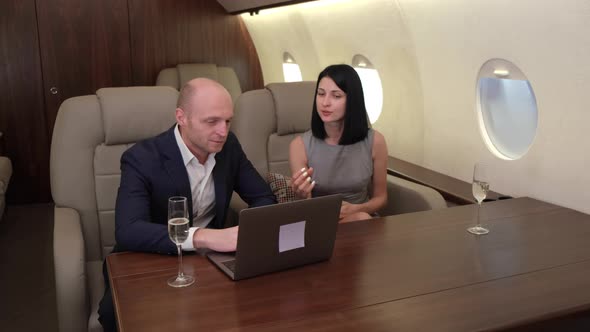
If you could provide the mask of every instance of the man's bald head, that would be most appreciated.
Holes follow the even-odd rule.
[[[188,148],[199,161],[202,165],[207,159],[209,154],[220,152],[227,138],[233,114],[233,103],[230,95],[226,89],[215,81],[203,78],[199,78],[190,81],[181,89],[176,110],[176,118],[181,137]]]
[[[231,102],[231,96],[227,90],[219,83],[213,80],[205,78],[197,78],[187,82],[181,89],[177,103],[177,107],[187,112],[191,111],[199,108],[199,100],[205,97],[229,99]]]

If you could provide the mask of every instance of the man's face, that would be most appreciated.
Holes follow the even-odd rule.
[[[233,106],[231,98],[225,91],[216,89],[202,89],[193,96],[188,106],[184,110],[179,108],[175,111],[182,138],[189,149],[199,160],[202,164],[207,158],[209,153],[217,153],[222,149],[227,137],[233,115]]]

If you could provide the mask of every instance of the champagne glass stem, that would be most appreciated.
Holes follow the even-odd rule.
[[[476,227],[481,227],[480,214],[481,202],[478,201],[477,214],[477,220]]]
[[[184,277],[183,271],[182,258],[182,251],[181,246],[179,243],[177,246],[179,260],[178,277],[180,279]]]

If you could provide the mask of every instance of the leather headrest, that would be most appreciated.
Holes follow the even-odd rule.
[[[309,81],[304,82],[272,83],[265,86],[271,93],[273,97],[277,119],[277,135],[283,135],[305,132],[311,128],[311,116],[313,104],[315,100],[315,82]]]
[[[168,129],[175,123],[175,113],[178,91],[170,87],[160,86],[156,87],[139,87],[105,88],[99,89],[96,93],[100,103],[105,134],[105,143],[109,145],[133,143],[156,135]]]
[[[212,80],[218,81],[218,69],[215,64],[193,63],[191,64],[178,64],[177,67],[179,77],[180,89],[189,81],[195,78],[200,77],[208,78]]]

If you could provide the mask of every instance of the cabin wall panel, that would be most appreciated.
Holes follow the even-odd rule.
[[[284,77],[282,69],[283,54],[286,50],[294,57],[300,67],[303,80],[308,81],[315,80],[319,72],[323,69],[310,31],[304,19],[305,14],[298,11],[284,11],[280,9],[271,9],[271,14],[264,14],[264,10],[258,17],[241,14],[256,46],[261,64],[265,84],[276,82],[284,82]]]
[[[239,79],[243,91],[262,88],[263,83],[259,61],[248,32],[239,16],[228,15],[218,2],[206,0],[176,0],[172,2],[165,0],[129,0],[132,57],[133,61],[133,81],[135,85],[153,85],[160,70],[182,63],[204,62],[233,67]]]
[[[494,169],[492,189],[509,195],[533,197],[589,213],[590,192],[583,189],[583,185],[590,182],[590,175],[586,165],[590,164],[590,141],[586,138],[590,115],[590,100],[587,96],[590,89],[590,3],[586,0],[568,0],[557,2],[526,0],[519,1],[421,0],[383,0],[353,1],[341,0],[312,3],[274,10],[244,19],[258,49],[266,83],[282,80],[282,51],[290,51],[299,63],[305,80],[315,80],[319,71],[329,64],[341,62],[350,63],[351,56],[358,52],[368,57],[381,72],[384,90],[384,111],[374,127],[384,132],[388,145],[389,154],[466,181],[471,181],[474,162],[489,161]],[[517,161],[502,161],[492,156],[485,146],[479,132],[475,106],[477,72],[486,60],[497,57],[508,59],[521,68],[530,81],[536,94],[539,111],[538,133],[528,153]]]
[[[127,0],[38,0],[37,4],[40,44],[46,105],[47,128],[50,134],[60,105],[65,100],[71,97],[92,94],[98,89],[104,87],[131,86],[131,73]],[[53,87],[57,93],[51,93]]]
[[[3,134],[1,141],[3,154],[11,159],[14,170],[8,190],[7,199],[9,203],[17,202],[24,203],[50,200],[48,163],[49,157],[49,137],[46,126],[46,116],[44,111],[43,88],[38,35],[34,0],[2,0],[0,6],[0,130]]]
[[[171,1],[149,0],[0,0],[0,82],[3,92],[0,98],[0,129],[4,134],[2,141],[5,154],[11,158],[15,169],[7,197],[9,203],[16,204],[51,201],[49,181],[49,152],[53,125],[61,102],[69,97],[90,94],[103,87],[142,85],[154,85],[157,74],[163,68],[182,62],[209,62],[234,67],[244,91],[263,87],[262,74],[256,51],[248,32],[240,17],[227,14],[215,0],[177,0]],[[53,86],[58,93],[50,93]]]
[[[494,169],[492,183],[493,190],[517,196],[524,195],[555,203],[589,213],[590,192],[583,189],[590,179],[587,167],[590,163],[590,142],[587,138],[587,129],[590,122],[590,100],[587,95],[590,90],[590,26],[590,2],[583,0],[569,0],[557,2],[527,0],[517,1],[502,0],[486,1],[455,0],[449,1],[426,0],[421,1],[399,0],[415,45],[424,98],[425,128],[424,153],[424,166],[470,182],[474,162],[482,160],[490,160]],[[528,153],[518,161],[502,161],[492,156],[480,137],[475,110],[476,78],[480,67],[486,60],[497,57],[508,59],[517,65],[527,76],[535,91],[539,112],[537,135]]]
[[[263,71],[265,83],[284,81],[282,70],[282,53],[287,50],[293,55],[300,66],[303,79],[315,81],[320,71],[328,65],[339,63],[351,64],[352,58],[355,54],[360,53],[367,57],[379,71],[382,82],[384,97],[382,114],[373,127],[383,134],[387,142],[389,154],[420,165],[423,160],[423,149],[424,129],[422,95],[417,64],[414,53],[413,42],[405,26],[404,19],[396,3],[390,0],[380,0],[362,1],[342,0],[340,1],[320,1],[288,7],[262,11],[256,16],[242,15],[258,51]],[[301,110],[311,112],[312,98],[309,110]]]

